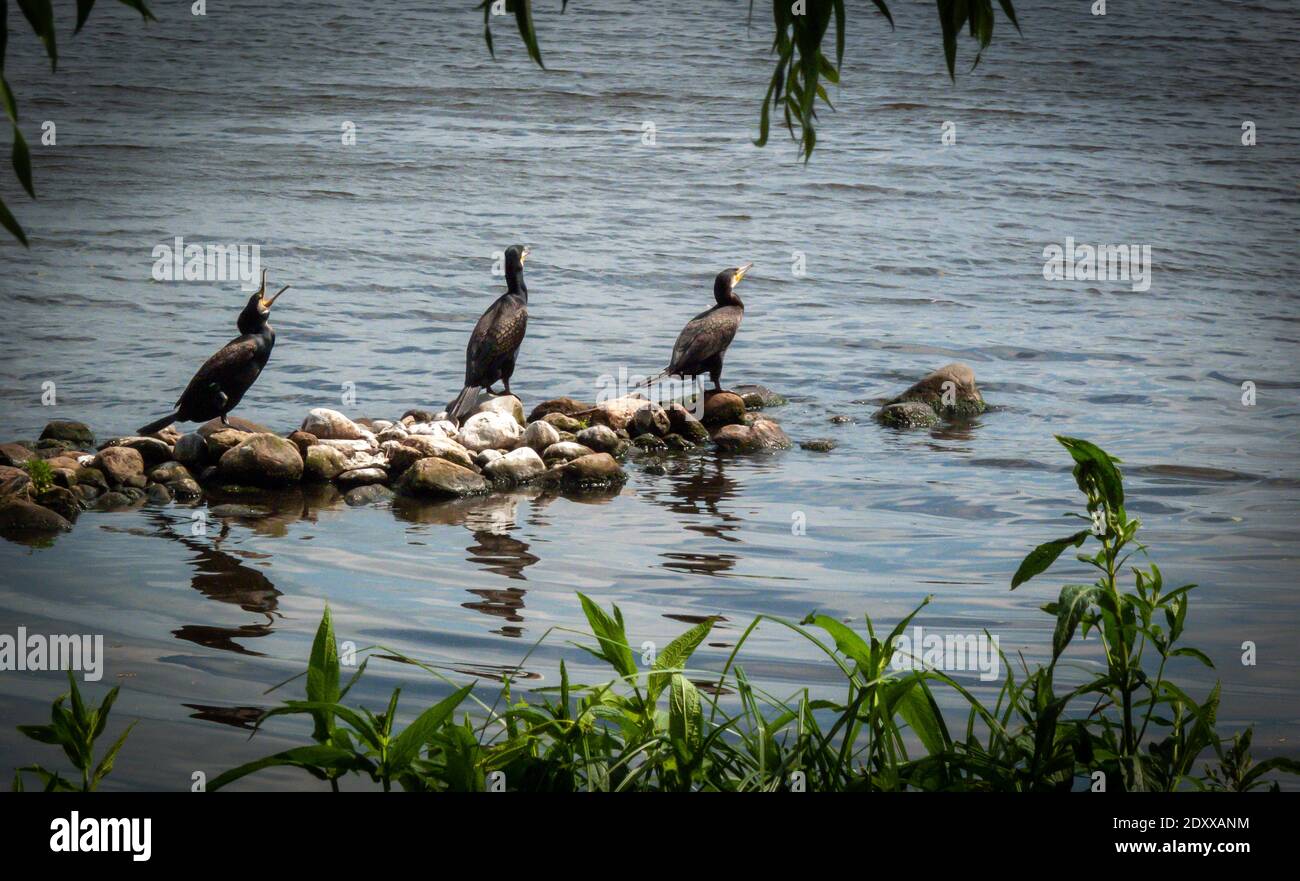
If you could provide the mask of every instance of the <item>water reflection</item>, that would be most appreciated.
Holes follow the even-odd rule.
[[[510,534],[518,529],[518,513],[521,502],[540,498],[543,492],[537,488],[518,492],[430,503],[425,501],[403,498],[394,499],[392,508],[396,518],[414,523],[464,526],[474,539],[467,547],[467,560],[485,570],[512,580],[526,581],[524,570],[540,561],[540,557],[530,552],[530,544]],[[472,588],[467,591],[477,599],[461,604],[466,608],[505,622],[493,633],[518,639],[523,633],[526,588],[518,587],[496,589]]]
[[[645,493],[650,500],[679,516],[685,529],[722,541],[738,543],[742,540],[736,535],[743,521],[726,503],[738,497],[741,490],[740,484],[726,474],[725,458],[713,453],[670,460],[666,491],[656,489]],[[733,569],[740,558],[737,554],[688,552],[675,551],[660,554],[666,561],[662,565],[669,570],[708,575],[722,575]]]
[[[158,527],[154,535],[167,538],[183,545],[193,553],[190,563],[194,570],[190,583],[192,588],[211,600],[237,606],[245,611],[266,616],[266,621],[233,628],[212,625],[186,624],[171,632],[179,639],[207,647],[256,656],[262,654],[246,648],[235,640],[260,638],[272,634],[274,620],[278,612],[278,599],[282,594],[262,571],[245,563],[243,559],[266,559],[267,555],[246,551],[223,551],[220,545],[230,536],[230,521],[222,518],[218,533],[209,543],[201,538],[176,531],[174,522],[161,511],[151,511],[145,516]]]

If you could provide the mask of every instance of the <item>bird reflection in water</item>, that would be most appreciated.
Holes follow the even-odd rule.
[[[475,539],[466,549],[468,561],[488,571],[512,580],[527,581],[523,571],[541,560],[529,551],[530,545],[510,534],[517,529],[518,508],[521,501],[538,497],[539,491],[522,492],[431,503],[399,498],[393,505],[395,515],[409,522],[464,526]],[[478,599],[463,603],[463,607],[503,621],[502,627],[491,632],[516,639],[523,634],[526,589],[519,587],[502,588],[472,588],[467,590]]]
[[[736,534],[744,520],[728,509],[726,503],[739,495],[740,485],[726,475],[723,458],[713,454],[682,461],[682,467],[667,473],[667,492],[657,490],[647,494],[652,501],[685,518],[684,528],[721,541],[738,543],[742,540]],[[705,575],[722,575],[732,570],[740,559],[738,555],[726,553],[667,552],[661,555],[667,562],[661,564],[667,569]]]
[[[190,586],[209,599],[237,606],[245,611],[265,616],[267,620],[234,628],[209,625],[187,624],[173,631],[173,635],[180,639],[204,646],[247,655],[261,656],[260,652],[248,649],[235,640],[258,638],[271,635],[281,593],[261,570],[245,563],[240,558],[257,559],[265,556],[248,552],[234,553],[221,550],[221,544],[230,534],[229,520],[222,519],[218,535],[210,541],[179,532],[171,520],[159,510],[148,515],[158,528],[155,534],[178,542],[193,552],[190,562],[194,569]]]

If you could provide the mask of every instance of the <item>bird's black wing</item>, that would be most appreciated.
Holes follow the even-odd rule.
[[[217,392],[232,388],[246,389],[254,382],[262,369],[256,358],[257,347],[255,339],[241,336],[231,341],[215,353],[201,366],[187,386],[176,406],[179,410],[188,402],[196,403],[215,399]]]
[[[718,306],[696,316],[683,328],[675,343],[669,369],[670,374],[697,374],[709,359],[725,351],[734,338],[739,326],[742,314],[741,310],[733,306]]]
[[[494,380],[493,367],[518,349],[525,335],[527,320],[527,308],[514,297],[508,294],[500,298],[482,315],[477,323],[467,346],[465,384],[483,386]]]

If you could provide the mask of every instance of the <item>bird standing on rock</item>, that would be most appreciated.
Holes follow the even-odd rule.
[[[724,270],[716,276],[714,286],[715,306],[695,316],[683,329],[675,342],[669,366],[658,374],[647,379],[637,387],[647,386],[667,376],[694,377],[708,373],[716,390],[721,390],[720,379],[724,354],[736,335],[744,313],[744,304],[734,291],[735,285],[739,283],[753,266],[752,262],[739,267]]]
[[[509,382],[515,368],[517,353],[525,335],[528,313],[528,294],[523,275],[523,264],[531,252],[525,245],[514,245],[505,251],[507,291],[482,314],[475,327],[467,346],[464,388],[447,407],[447,418],[457,424],[472,412],[479,390],[484,389],[496,395],[491,386],[499,380],[504,384],[504,394],[511,394]]]
[[[275,332],[268,322],[271,307],[282,293],[291,286],[286,285],[270,298],[265,298],[266,270],[263,270],[261,286],[252,296],[240,314],[237,323],[240,335],[229,342],[207,360],[191,380],[176,403],[174,412],[141,428],[138,433],[143,436],[152,434],[177,421],[202,422],[218,417],[228,426],[227,417],[258,377],[269,359],[275,340]]]

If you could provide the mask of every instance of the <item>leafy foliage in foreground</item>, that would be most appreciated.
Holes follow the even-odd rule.
[[[118,687],[111,689],[99,707],[87,707],[81,696],[73,674],[69,671],[70,692],[57,698],[52,707],[52,720],[50,725],[19,725],[18,730],[32,739],[45,744],[59,746],[81,776],[81,783],[79,787],[56,772],[50,771],[40,765],[30,765],[17,769],[13,781],[13,791],[24,791],[23,774],[30,774],[41,780],[44,791],[95,791],[102,780],[111,772],[117,755],[135,723],[128,726],[97,763],[94,759],[94,743],[105,730],[110,711],[118,694]],[[70,697],[70,707],[63,707]]]
[[[562,661],[559,684],[515,700],[508,678],[494,706],[485,705],[466,685],[426,711],[399,733],[393,730],[400,689],[380,715],[342,703],[369,658],[343,688],[328,608],[317,633],[307,673],[307,701],[287,701],[262,718],[301,713],[314,719],[314,742],[226,772],[211,783],[214,791],[268,766],[298,766],[337,789],[341,778],[358,773],[384,786],[423,791],[507,789],[575,791],[774,791],[799,786],[816,791],[964,790],[1028,791],[1081,789],[1103,782],[1109,790],[1247,790],[1276,784],[1263,779],[1270,771],[1300,772],[1300,763],[1283,757],[1252,764],[1249,730],[1226,744],[1215,729],[1219,687],[1200,702],[1168,678],[1166,665],[1176,657],[1212,664],[1200,650],[1180,645],[1193,584],[1166,590],[1158,566],[1130,567],[1134,589],[1124,591],[1122,571],[1134,553],[1145,553],[1134,539],[1141,523],[1126,516],[1119,461],[1087,441],[1060,437],[1074,461],[1074,478],[1086,501],[1087,528],[1032,550],[1012,579],[1012,589],[1048,570],[1064,550],[1091,541],[1095,551],[1077,556],[1100,573],[1092,585],[1067,585],[1045,610],[1055,618],[1051,663],[1017,675],[1003,654],[1006,676],[991,707],[939,669],[896,671],[891,663],[905,630],[928,599],[881,638],[868,617],[864,635],[828,615],[811,615],[799,623],[762,615],[739,638],[721,672],[690,671],[691,655],[710,633],[711,620],[698,624],[666,646],[649,669],[639,668],[617,606],[609,612],[579,593],[594,645],[579,646],[611,667],[615,678],[597,685],[573,684]],[[754,686],[737,660],[748,638],[764,623],[791,629],[820,649],[844,676],[842,700],[812,699],[807,688],[783,699]],[[1100,636],[1106,668],[1084,667],[1084,683],[1058,694],[1057,668],[1076,633]],[[935,689],[951,689],[966,707],[964,728],[953,732],[935,700]],[[468,698],[478,706],[457,722],[453,715]],[[433,667],[402,657],[441,677]]]

